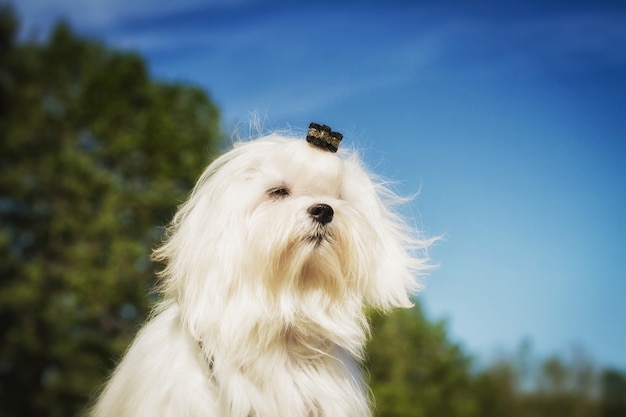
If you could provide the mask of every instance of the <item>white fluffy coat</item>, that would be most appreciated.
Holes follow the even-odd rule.
[[[370,416],[369,395],[359,367],[369,329],[364,310],[367,305],[384,310],[412,305],[409,296],[418,289],[414,276],[425,265],[413,252],[425,245],[393,212],[391,206],[399,200],[366,172],[355,153],[340,151],[336,154],[316,148],[302,140],[273,135],[239,144],[211,164],[202,175],[187,202],[182,205],[173,220],[164,244],[155,251],[155,258],[167,264],[161,276],[164,301],[157,306],[110,379],[92,411],[92,417],[360,417]],[[332,220],[325,225],[313,219],[309,208],[320,203],[332,207]]]

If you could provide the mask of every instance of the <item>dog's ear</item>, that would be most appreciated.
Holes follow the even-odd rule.
[[[387,310],[397,307],[412,307],[411,296],[418,292],[421,287],[418,281],[419,273],[427,268],[426,257],[420,257],[430,241],[420,239],[417,231],[409,227],[394,210],[407,200],[397,196],[381,181],[374,179],[363,167],[355,156],[346,162],[346,187],[354,188],[345,192],[350,195],[350,202],[362,219],[359,223],[370,231],[362,237],[369,240],[362,245],[367,255],[364,286],[364,296],[366,303],[378,309]]]

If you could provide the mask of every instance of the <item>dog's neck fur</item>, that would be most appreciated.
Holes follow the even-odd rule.
[[[243,417],[299,417],[370,416],[366,391],[352,375],[358,371],[358,365],[350,353],[328,339],[321,337],[307,327],[288,326],[260,344],[254,336],[239,341],[250,345],[240,350],[250,352],[248,357],[233,357],[232,351],[240,349],[236,346],[219,346],[199,341],[200,351],[206,365],[208,376],[217,388],[220,406],[224,415]]]

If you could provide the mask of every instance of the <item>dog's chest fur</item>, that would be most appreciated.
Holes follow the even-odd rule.
[[[365,389],[361,384],[360,369],[351,356],[330,341],[307,335],[292,329],[286,329],[269,344],[243,347],[223,346],[228,352],[220,356],[220,348],[201,345],[201,355],[205,358],[220,410],[219,415],[237,416],[274,417],[284,416],[297,417],[369,416],[367,396]],[[249,356],[232,356],[232,349],[249,352]]]
[[[143,328],[116,370],[96,407],[92,412],[95,417],[105,416],[128,417],[135,416],[246,417],[360,417],[370,416],[365,390],[360,384],[359,368],[348,355],[332,343],[310,346],[301,338],[287,332],[268,346],[249,346],[219,345],[209,341],[201,344],[181,328],[178,306],[173,304],[156,316]],[[234,356],[235,351],[243,353]]]

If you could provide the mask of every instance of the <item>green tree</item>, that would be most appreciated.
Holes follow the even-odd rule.
[[[470,358],[464,354],[459,346],[449,341],[444,323],[431,323],[427,321],[419,305],[412,309],[396,311],[388,316],[373,314],[371,318],[372,326],[372,338],[367,348],[368,358],[367,366],[371,378],[370,385],[375,398],[376,414],[382,417],[409,417],[432,416],[446,417],[479,415],[477,399],[472,389],[473,380],[470,371]]]
[[[153,284],[154,272],[148,257],[153,246],[161,239],[162,229],[210,159],[220,137],[217,109],[205,93],[193,87],[153,81],[140,55],[109,49],[99,43],[77,37],[65,23],[58,24],[45,42],[17,43],[16,38],[18,23],[10,7],[0,8],[0,341],[0,402],[3,416],[71,416],[82,408],[129,341],[153,300],[145,295]]]
[[[600,411],[599,415],[602,417],[626,417],[626,374],[615,369],[605,369],[601,376],[601,383],[602,389],[600,403]]]

